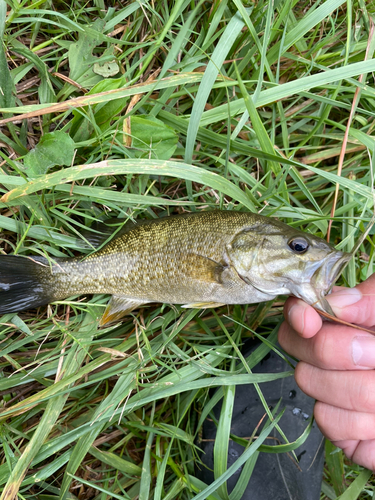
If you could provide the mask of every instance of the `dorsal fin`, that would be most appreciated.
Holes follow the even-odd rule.
[[[99,247],[103,244],[115,233],[115,238],[122,236],[131,230],[139,226],[147,225],[153,222],[153,220],[142,219],[134,221],[128,220],[124,223],[125,219],[111,218],[104,221],[97,221],[92,224],[90,228],[84,229],[80,229],[80,233],[83,238],[88,241],[90,245],[97,249]]]

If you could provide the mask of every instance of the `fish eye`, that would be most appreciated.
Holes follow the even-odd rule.
[[[305,238],[301,237],[296,237],[289,240],[288,245],[291,249],[294,252],[298,254],[302,254],[306,252],[307,251],[309,247],[309,243],[308,242]]]

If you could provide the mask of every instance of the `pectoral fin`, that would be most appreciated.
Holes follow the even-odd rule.
[[[133,300],[131,299],[113,295],[110,300],[104,313],[101,319],[100,318],[99,326],[102,326],[106,324],[120,319],[129,313],[133,310],[142,305],[148,303],[147,301]]]
[[[184,258],[184,262],[185,266],[184,273],[187,277],[207,283],[221,283],[221,276],[224,269],[225,269],[223,265],[203,255],[188,253]]]

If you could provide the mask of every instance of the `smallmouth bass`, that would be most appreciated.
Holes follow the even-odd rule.
[[[225,211],[213,211],[167,217],[155,220],[126,223],[119,234],[101,249],[83,258],[58,258],[49,263],[46,258],[0,255],[0,314],[20,311],[66,298],[73,295],[106,293],[113,295],[99,324],[103,325],[120,318],[139,306],[153,302],[181,304],[185,307],[204,308],[227,304],[244,304],[267,301],[279,295],[293,295],[326,312],[333,314],[325,297],[330,290],[344,264],[350,259],[351,255],[336,250],[324,240],[294,228],[274,219],[247,212]]]

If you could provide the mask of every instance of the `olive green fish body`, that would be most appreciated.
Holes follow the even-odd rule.
[[[102,249],[84,258],[58,259],[51,264],[39,258],[29,270],[39,288],[39,294],[44,296],[44,303],[78,294],[107,293],[113,296],[102,323],[121,317],[125,313],[144,303],[157,302],[184,304],[189,307],[205,307],[217,304],[242,304],[269,300],[280,294],[293,294],[310,302],[324,303],[324,297],[332,283],[332,274],[336,276],[340,265],[349,258],[347,254],[338,252],[323,240],[295,229],[276,220],[251,213],[228,211],[215,211],[169,217],[139,224],[128,224],[121,235],[111,241]],[[6,288],[11,280],[2,274],[0,261],[0,298],[6,298]],[[0,313],[12,310],[9,299],[4,307],[0,304]]]
[[[165,218],[147,225],[136,226],[124,235],[114,240],[101,250],[84,259],[69,259],[60,261],[53,269],[55,293],[64,296],[80,293],[107,293],[152,302],[186,303],[211,301],[215,302],[236,303],[241,299],[245,302],[252,302],[254,292],[238,275],[230,266],[226,248],[235,234],[254,223],[252,214],[228,212],[207,212],[198,216],[190,215]]]

